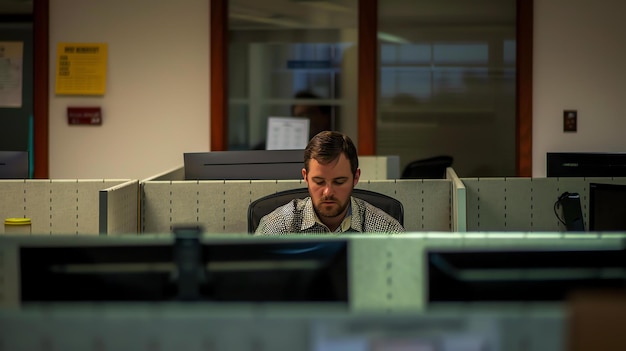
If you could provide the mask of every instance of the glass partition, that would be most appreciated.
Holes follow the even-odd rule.
[[[378,76],[358,77],[358,0],[273,0],[267,1],[229,0],[229,79],[228,149],[264,149],[269,117],[303,116],[311,119],[312,129],[335,129],[347,133],[358,143],[357,120],[358,82],[376,81],[378,92],[376,130],[375,151],[377,155],[399,155],[401,170],[413,161],[444,155],[453,157],[453,166],[460,177],[516,176],[516,0],[486,0],[476,1],[454,0],[387,0],[378,2]]]
[[[346,114],[356,114],[356,96],[345,91],[356,91],[356,76],[345,74],[346,69],[356,68],[357,16],[357,1],[282,1],[274,0],[266,2],[230,0],[229,5],[229,46],[228,71],[229,87],[228,150],[266,149],[267,121],[269,117],[298,117],[310,119],[310,136],[321,130],[334,129],[356,133],[356,119],[343,119]]]
[[[453,157],[453,166],[458,175],[463,177],[482,176],[515,176],[515,120],[516,106],[515,77],[516,4],[514,0],[456,1],[424,1],[414,2],[395,0],[379,1],[379,91],[376,150],[379,155],[400,155],[401,169],[413,161],[445,155]]]

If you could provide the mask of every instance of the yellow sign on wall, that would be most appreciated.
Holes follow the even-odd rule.
[[[56,94],[73,95],[105,95],[106,87],[107,44],[99,43],[58,43],[57,48],[56,81]]]

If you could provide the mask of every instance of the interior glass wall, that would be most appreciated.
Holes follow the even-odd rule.
[[[378,2],[378,77],[358,77],[357,46],[358,0],[273,0],[267,1],[229,0],[229,88],[228,149],[258,149],[266,147],[267,119],[273,116],[328,116],[326,126],[346,133],[357,142],[357,113],[358,81],[376,79],[378,91],[375,150],[377,155],[400,155],[401,170],[412,161],[443,155],[452,156],[454,168],[461,177],[516,176],[516,68],[516,0],[387,0]]]
[[[453,157],[453,167],[461,177],[488,176],[515,176],[515,96],[515,53],[516,33],[515,12],[516,4],[514,0],[488,0],[474,1],[452,0],[439,1],[427,0],[415,1],[387,0],[379,2],[379,82],[377,154],[391,154],[400,155],[402,170],[410,162],[445,155]]]
[[[324,129],[348,130],[347,123],[356,124],[356,80],[354,75],[346,72],[356,70],[357,14],[357,0],[325,1],[298,1],[276,0],[267,1],[231,0],[229,4],[229,40],[228,77],[229,89],[228,150],[268,148],[266,140],[268,127],[267,122],[269,117],[297,117],[309,119],[311,133]],[[351,120],[343,117],[349,114],[353,114]]]

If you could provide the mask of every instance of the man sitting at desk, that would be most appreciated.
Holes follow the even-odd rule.
[[[296,199],[278,208],[261,219],[255,234],[326,233],[362,232],[367,233],[397,233],[404,232],[403,226],[395,219],[380,209],[362,200],[351,196],[353,188],[359,181],[360,173],[356,148],[348,136],[338,132],[324,131],[314,136],[309,142],[304,152],[304,167],[302,171],[303,178],[306,182],[310,196],[304,199]]]

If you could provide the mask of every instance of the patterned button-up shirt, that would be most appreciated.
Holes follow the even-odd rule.
[[[314,210],[311,198],[308,197],[303,199],[295,199],[275,210],[262,218],[255,232],[255,235],[274,235],[296,233],[331,233],[330,229],[319,220]],[[345,232],[378,233],[401,233],[405,231],[403,227],[397,220],[378,208],[361,199],[351,197],[351,205],[345,218],[342,223],[334,233],[339,234]]]

